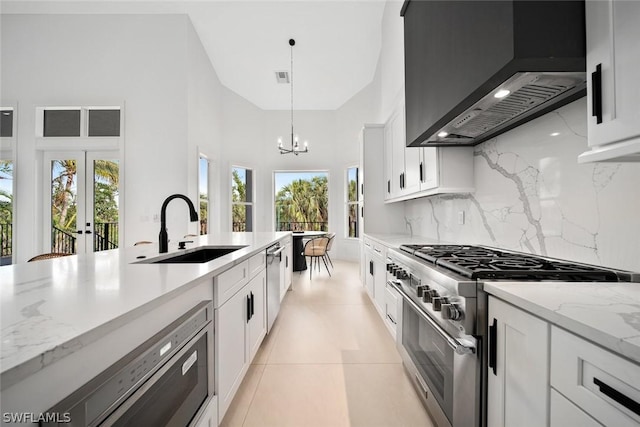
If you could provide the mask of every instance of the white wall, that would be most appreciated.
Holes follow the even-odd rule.
[[[196,192],[189,178],[196,144],[202,144],[212,151],[215,141],[205,136],[219,128],[219,120],[203,118],[217,111],[215,95],[219,84],[211,67],[205,60],[201,46],[196,46],[188,53],[187,44],[195,42],[189,18],[183,15],[2,15],[2,99],[17,101],[19,118],[17,133],[16,198],[18,217],[16,232],[19,237],[16,250],[18,262],[45,250],[42,235],[42,219],[25,212],[42,212],[37,190],[42,171],[37,161],[42,154],[35,149],[35,107],[50,105],[110,105],[124,101],[124,161],[123,176],[125,184],[123,203],[124,208],[125,246],[139,240],[157,240],[159,224],[152,221],[165,197],[173,193],[188,193],[195,198]],[[186,205],[174,201],[167,214],[170,239],[177,240],[188,231]],[[205,88],[200,95],[196,90],[187,91],[189,77],[198,79],[197,86]],[[202,112],[199,117],[186,118],[197,109]]]

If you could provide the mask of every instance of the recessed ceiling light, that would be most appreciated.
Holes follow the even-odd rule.
[[[449,135],[448,132],[444,131],[442,131],[437,134],[438,137],[443,138]]]
[[[494,97],[497,98],[503,98],[507,96],[510,92],[510,91],[506,89],[502,89],[500,90],[494,94]]]
[[[557,136],[561,134],[558,132],[554,132],[549,135],[551,136]]]

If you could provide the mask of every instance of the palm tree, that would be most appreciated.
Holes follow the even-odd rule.
[[[309,180],[295,180],[280,189],[276,196],[276,213],[278,220],[278,229],[282,223],[306,223],[308,228],[310,223],[317,223],[314,228],[318,228],[318,223],[323,229],[328,221],[328,180],[326,176],[316,176]]]

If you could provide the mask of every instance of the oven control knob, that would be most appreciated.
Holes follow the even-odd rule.
[[[399,279],[404,279],[408,278],[408,275],[406,271],[402,269],[399,269],[396,273],[396,277]]]
[[[391,263],[387,263],[386,265],[386,269],[389,273],[390,272],[393,266],[393,264]]]
[[[428,285],[420,285],[416,287],[417,296],[420,298],[421,298],[424,296],[425,292],[429,291],[429,289],[430,289]]]
[[[428,303],[432,302],[433,299],[438,297],[439,295],[436,290],[432,289],[430,290],[428,290],[423,293],[423,302]]]
[[[443,319],[454,320],[458,320],[462,317],[462,313],[459,308],[456,304],[442,304],[442,317]]]
[[[432,300],[433,310],[436,311],[441,311],[443,305],[448,303],[448,299],[445,297],[433,297]]]

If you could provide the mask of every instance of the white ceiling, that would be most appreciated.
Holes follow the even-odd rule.
[[[384,0],[332,1],[323,0],[255,1],[142,1],[32,1],[28,0],[8,1],[2,0],[2,13],[188,13],[222,84],[263,109],[288,110],[290,106],[290,85],[277,84],[274,71],[290,71],[290,51],[288,40],[293,37],[296,41],[294,49],[294,109],[299,110],[335,110],[372,81],[380,52],[382,15],[385,5]]]

